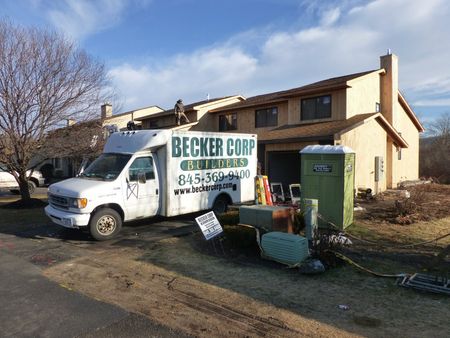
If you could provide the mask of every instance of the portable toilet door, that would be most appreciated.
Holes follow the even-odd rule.
[[[332,146],[328,145],[324,146],[315,145],[306,147],[300,151],[301,157],[301,172],[302,198],[315,199],[319,200],[318,207],[320,216],[319,225],[324,227],[329,221],[342,230],[353,223],[355,153],[351,148],[344,146]]]

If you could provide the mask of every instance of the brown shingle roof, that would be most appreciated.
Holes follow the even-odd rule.
[[[346,120],[340,120],[334,121],[303,124],[281,126],[272,130],[264,136],[258,137],[258,141],[265,143],[279,143],[289,141],[296,141],[320,139],[333,139],[335,134],[369,118],[378,114],[376,113],[364,114],[356,115]]]
[[[239,109],[267,103],[281,102],[285,101],[290,97],[300,95],[305,95],[312,94],[318,91],[338,89],[347,87],[347,81],[369,74],[379,70],[371,70],[369,71],[361,72],[338,77],[331,78],[303,86],[286,90],[250,97],[243,101],[225,107],[212,110],[212,112],[216,112],[233,109]]]

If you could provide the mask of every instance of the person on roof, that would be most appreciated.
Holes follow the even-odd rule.
[[[190,122],[184,112],[184,107],[182,99],[179,99],[175,105],[174,107],[174,111],[176,118],[176,122],[178,126],[181,124],[181,119],[184,119],[186,123],[188,123]]]

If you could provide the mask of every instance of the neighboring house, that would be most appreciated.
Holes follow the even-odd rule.
[[[213,127],[209,118],[208,113],[211,110],[238,103],[246,99],[239,95],[210,99],[184,105],[186,115],[190,122],[179,127],[176,124],[176,119],[174,109],[171,109],[143,117],[135,118],[135,120],[142,123],[142,129],[153,129],[170,128],[194,130],[200,131],[205,130],[211,130]]]
[[[69,120],[66,128],[60,129],[59,131],[66,129],[70,130],[70,128],[77,130],[81,129],[85,126],[94,128],[96,126],[100,123],[102,127],[115,126],[119,130],[126,130],[129,122],[134,122],[137,129],[141,129],[141,122],[136,119],[152,115],[163,111],[159,106],[151,106],[112,115],[112,105],[108,103],[101,105],[100,118],[78,123],[72,120]],[[72,157],[56,157],[44,162],[40,167],[46,168],[45,172],[52,172],[53,175],[57,177],[72,177],[76,175],[79,169],[80,159]],[[65,143],[62,139],[61,143]],[[95,142],[94,138],[92,141]]]
[[[258,157],[264,173],[268,175],[271,182],[293,183],[300,181],[300,158],[299,151],[307,145],[316,144],[346,145],[356,151],[355,188],[370,188],[376,193],[396,186],[400,181],[418,179],[419,134],[424,128],[398,89],[398,57],[392,54],[381,56],[380,69],[333,78],[288,90],[251,97],[238,103],[210,110],[207,118],[204,123],[204,130],[254,133],[258,135]],[[382,157],[384,164],[384,174],[376,181],[375,173],[375,157]]]
[[[139,119],[157,114],[164,111],[160,107],[156,106],[151,106],[129,111],[123,113],[112,115],[112,105],[107,103],[101,106],[101,118],[103,122],[103,126],[108,125],[116,125],[119,130],[126,130],[128,122],[133,121],[140,130],[141,124]]]

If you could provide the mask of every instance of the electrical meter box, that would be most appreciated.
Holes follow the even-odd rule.
[[[384,176],[384,160],[382,156],[376,156],[375,159],[375,181],[378,182],[382,180]]]
[[[353,223],[354,189],[355,153],[351,148],[344,146],[318,145],[306,146],[301,152],[301,175],[302,199],[318,199],[319,226],[329,226],[328,222],[331,222],[339,228],[343,229]]]

